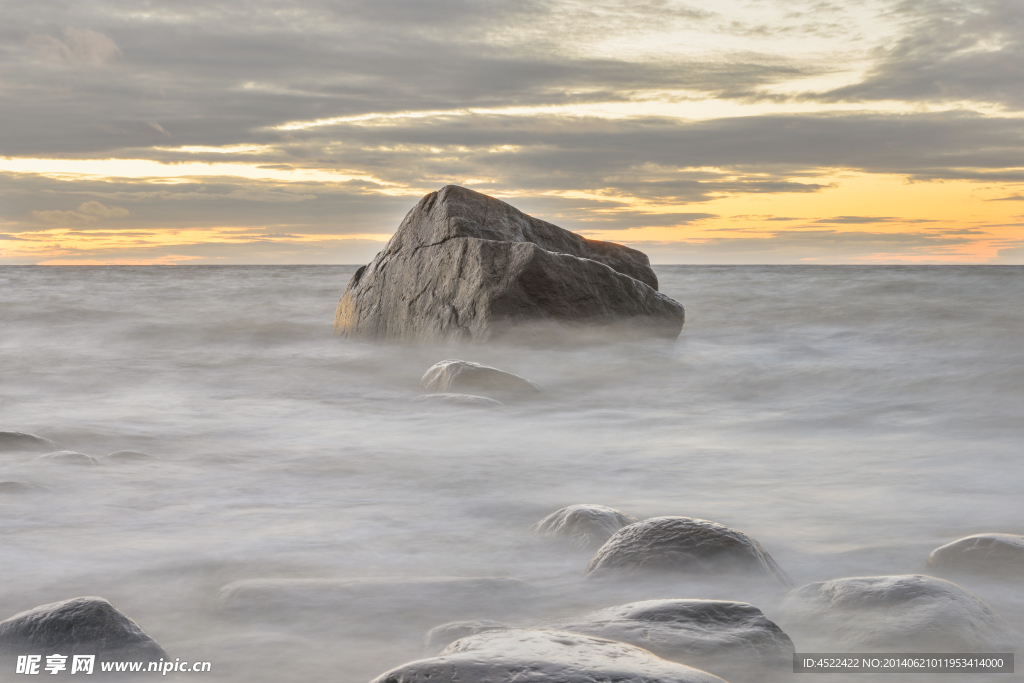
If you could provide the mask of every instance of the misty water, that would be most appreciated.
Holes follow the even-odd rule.
[[[786,629],[777,588],[731,581],[677,582],[671,586],[593,587],[581,578],[590,554],[533,537],[530,525],[568,503],[599,503],[639,517],[684,515],[722,522],[758,539],[798,584],[846,576],[929,573],[924,561],[932,549],[970,533],[1024,533],[1024,267],[656,267],[663,291],[686,306],[687,321],[676,343],[438,347],[359,342],[332,337],[333,309],[355,267],[10,267],[0,268],[0,429],[35,433],[102,460],[96,467],[40,461],[32,454],[0,453],[0,480],[37,485],[37,490],[0,492],[5,588],[0,594],[0,619],[37,605],[82,595],[104,596],[138,623],[175,658],[212,661],[213,673],[182,680],[364,683],[394,666],[421,657],[423,632],[452,615],[426,598],[350,606],[343,600],[227,606],[220,589],[236,581],[261,578],[512,577],[532,585],[530,593],[482,602],[474,616],[526,625],[640,598],[719,598],[751,601]],[[417,401],[422,372],[445,357],[482,362],[527,377],[545,387],[541,398],[499,409],[441,408]],[[967,576],[956,580],[1024,630],[1024,583]],[[125,448],[154,454],[153,461],[112,462],[102,456]]]

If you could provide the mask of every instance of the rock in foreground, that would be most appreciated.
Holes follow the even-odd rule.
[[[1011,576],[1024,577],[1024,536],[998,533],[989,533],[969,536],[935,549],[927,559],[929,565],[941,570],[978,572]]]
[[[426,391],[437,393],[479,394],[501,398],[527,397],[541,392],[540,386],[531,381],[510,373],[476,363],[453,359],[439,362],[429,368],[420,380],[420,387]]]
[[[389,243],[369,264],[356,271],[338,305],[334,323],[335,335],[408,341],[486,341],[508,335],[524,323],[564,323],[616,327],[620,332],[675,339],[680,331],[685,317],[681,304],[657,292],[657,279],[644,253],[616,244],[591,240],[525,214],[499,200],[458,186],[449,186],[427,195],[410,211]]]
[[[64,655],[91,654],[110,660],[152,661],[168,657],[163,649],[154,641],[132,620],[120,612],[107,600],[97,597],[80,597],[40,606],[14,616],[0,623],[0,653],[8,655],[39,654],[47,655],[57,653]]]
[[[608,608],[550,624],[551,628],[590,635],[628,643],[646,649],[663,658],[697,665],[713,671],[719,662],[732,666],[747,665],[757,667],[764,664],[790,664],[794,646],[790,638],[758,609],[749,603],[717,600],[665,599],[643,601]]]
[[[0,431],[0,452],[15,451],[53,451],[59,449],[59,445],[48,439],[31,434],[21,432],[7,431]]]
[[[636,518],[606,506],[591,504],[575,504],[563,508],[549,515],[534,525],[531,529],[536,533],[545,536],[565,539],[569,544],[578,549],[593,549],[599,547],[621,528],[637,522]]]
[[[739,572],[769,577],[784,585],[791,585],[789,578],[772,557],[759,543],[742,532],[718,523],[689,517],[655,517],[624,527],[618,531],[595,553],[586,570],[587,576],[602,576],[612,574],[629,574],[639,572],[676,572],[694,575],[713,576],[726,572]]]
[[[805,585],[791,592],[783,605],[787,627],[801,640],[818,640],[821,647],[832,647],[834,651],[979,652],[1011,652],[1019,643],[1019,635],[982,600],[954,583],[925,575],[886,576],[845,578]]]
[[[457,640],[447,647],[439,656],[405,664],[379,676],[372,683],[608,683],[723,683],[722,679],[700,670],[661,659],[644,650],[630,645],[568,632],[522,629],[510,629],[484,632]]]

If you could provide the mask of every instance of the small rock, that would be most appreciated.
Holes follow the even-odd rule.
[[[1020,643],[1020,636],[981,599],[952,582],[924,575],[897,575],[845,578],[809,584],[792,591],[783,604],[784,623],[800,642],[815,640],[834,651],[985,652],[1011,652]]]
[[[611,607],[577,617],[565,619],[549,624],[549,628],[600,637],[627,643],[646,649],[663,658],[694,665],[716,672],[718,663],[725,663],[731,667],[789,664],[795,649],[792,640],[757,608],[748,603],[718,600],[676,599],[643,601]]]
[[[59,451],[38,456],[34,459],[47,461],[62,464],[87,465],[99,465],[100,461],[96,458],[85,454],[73,451]]]
[[[61,447],[51,440],[31,434],[19,432],[7,431],[0,431],[0,452],[13,451],[52,451]]]
[[[131,450],[123,450],[110,453],[105,459],[117,462],[133,462],[142,461],[159,460],[158,457],[147,453]]]
[[[460,406],[476,408],[501,408],[505,405],[497,400],[481,396],[452,393],[444,393],[442,394],[429,394],[417,397],[416,401],[418,402],[440,406]]]
[[[999,533],[987,533],[969,536],[940,547],[931,552],[927,560],[929,565],[938,569],[957,571],[966,571],[1024,577],[1024,536]]]
[[[649,572],[676,572],[697,575],[717,575],[723,572],[737,571],[767,576],[786,586],[792,585],[789,578],[772,557],[759,543],[742,532],[718,523],[689,517],[656,517],[632,524],[619,530],[595,553],[586,570],[586,575],[594,577],[620,573]]]
[[[49,655],[56,652],[63,655],[90,654],[110,660],[152,661],[167,657],[165,651],[142,630],[135,622],[119,611],[107,600],[97,597],[80,597],[40,606],[16,615],[0,623],[0,653],[8,655],[41,654]]]
[[[505,624],[495,621],[483,620],[471,620],[467,621],[456,621],[437,626],[428,631],[424,640],[424,651],[431,656],[437,655],[455,640],[486,631],[510,628]]]
[[[461,393],[482,394],[504,398],[520,398],[538,394],[542,391],[539,386],[531,381],[510,373],[472,362],[451,359],[439,362],[428,369],[421,379],[420,386],[426,391],[436,393]]]
[[[405,664],[377,677],[371,683],[691,683],[724,683],[721,679],[706,672],[660,658],[645,650],[626,644],[569,632],[526,629],[508,629],[486,631],[454,641],[438,656]]]
[[[575,504],[563,508],[549,515],[534,525],[531,529],[536,533],[550,537],[564,538],[576,549],[593,549],[599,547],[621,528],[640,521],[635,518],[610,507],[592,504]]]

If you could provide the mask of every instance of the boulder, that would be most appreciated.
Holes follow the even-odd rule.
[[[978,572],[992,574],[999,574],[1024,578],[1024,536],[999,533],[986,533],[969,536],[940,547],[932,551],[927,560],[928,565],[940,570]]]
[[[435,406],[458,406],[476,408],[501,408],[505,405],[497,400],[486,397],[473,395],[453,393],[440,393],[438,394],[427,394],[416,398],[417,402]]]
[[[475,618],[512,611],[531,597],[533,588],[521,580],[503,577],[443,577],[408,577],[336,579],[254,579],[238,581],[221,588],[220,599],[221,607],[230,611],[269,616],[294,614],[311,615],[319,612],[334,618],[339,614],[344,614],[361,628],[367,628],[370,619],[379,623],[399,621],[420,628],[444,619],[460,619]]]
[[[409,341],[486,341],[512,334],[524,323],[559,323],[615,328],[629,333],[675,339],[685,319],[682,305],[657,291],[657,279],[644,253],[616,244],[591,240],[525,214],[497,199],[461,187],[447,186],[424,197],[409,213],[385,248],[366,266],[357,269],[337,307],[334,323],[335,335],[362,338],[382,338]]]
[[[31,434],[11,431],[0,431],[0,452],[15,451],[52,451],[58,449],[59,445],[48,439]]]
[[[405,664],[375,678],[371,683],[608,683],[722,683],[722,679],[700,670],[661,659],[645,650],[626,644],[569,632],[526,629],[508,629],[487,631],[454,641],[439,656]]]
[[[1011,652],[1020,643],[1020,636],[981,599],[952,582],[924,575],[897,575],[844,578],[809,584],[792,591],[783,603],[784,622],[799,642],[816,641],[820,651],[884,651]]]
[[[421,389],[434,393],[443,393],[480,394],[500,398],[510,398],[527,397],[541,392],[540,387],[531,381],[510,373],[476,363],[459,360],[444,360],[430,367],[420,380]]]
[[[0,653],[5,655],[48,654],[58,653],[63,655],[90,654],[108,660],[152,661],[167,657],[165,651],[143,631],[141,627],[106,600],[98,597],[80,597],[40,606],[16,615],[0,623]]]
[[[791,664],[794,647],[792,639],[750,603],[718,600],[680,599],[663,599],[643,601],[611,607],[580,616],[549,623],[550,628],[595,636],[631,644],[646,649],[663,658],[695,665],[714,672],[720,661],[732,667]]]
[[[52,453],[36,456],[35,460],[46,461],[61,464],[86,465],[100,465],[99,459],[85,454],[73,451],[58,451]]]
[[[424,638],[424,649],[427,654],[432,655],[438,654],[454,641],[462,638],[486,631],[506,629],[508,625],[496,621],[484,620],[463,620],[439,625],[429,630]]]
[[[591,577],[619,574],[675,572],[694,575],[714,576],[724,572],[737,572],[766,576],[786,586],[792,585],[789,578],[772,557],[759,543],[742,532],[718,523],[695,518],[670,516],[652,518],[623,527],[598,549],[586,569],[586,575]]]
[[[134,462],[160,460],[158,457],[147,453],[131,450],[122,450],[113,452],[106,456],[106,460],[118,462]]]
[[[577,549],[594,549],[599,547],[621,528],[639,521],[635,518],[610,507],[592,504],[575,504],[563,508],[547,516],[532,527],[534,532],[544,536],[564,539]]]

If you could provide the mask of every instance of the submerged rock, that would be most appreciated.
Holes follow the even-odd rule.
[[[420,387],[426,391],[437,393],[454,393],[458,394],[471,393],[513,398],[535,395],[541,392],[540,386],[531,381],[510,373],[476,363],[459,360],[444,360],[430,367],[420,380]]]
[[[792,640],[757,608],[748,603],[718,600],[664,599],[637,602],[611,607],[580,616],[561,620],[550,624],[550,628],[586,634],[623,642],[644,648],[663,658],[695,665],[714,671],[717,663],[722,662],[733,667],[742,665],[789,664],[794,648]]]
[[[428,577],[414,578],[394,577],[389,578],[321,579],[254,579],[238,581],[222,588],[219,601],[224,609],[269,615],[301,612],[306,614],[328,610],[331,616],[341,613],[349,615],[391,620],[436,622],[443,619],[478,618],[492,612],[507,612],[530,598],[533,592],[531,585],[517,579],[502,577]]]
[[[721,679],[706,672],[660,658],[645,650],[626,644],[569,632],[526,629],[508,629],[487,631],[454,641],[439,656],[405,664],[379,676],[370,683],[609,683],[722,683]]]
[[[438,654],[454,641],[462,638],[486,631],[506,629],[508,625],[496,621],[484,620],[463,620],[439,625],[429,630],[424,638],[424,651],[430,655]]]
[[[486,397],[473,395],[453,393],[442,393],[438,394],[428,394],[417,397],[416,401],[430,405],[443,406],[462,406],[480,408],[501,408],[505,405],[497,400]]]
[[[13,451],[52,451],[61,447],[58,444],[46,438],[26,433],[10,431],[0,431],[0,452]]]
[[[334,334],[347,337],[384,338],[408,341],[485,341],[507,335],[523,323],[565,323],[618,327],[620,332],[675,339],[680,331],[685,317],[681,304],[657,292],[657,279],[645,254],[621,245],[591,240],[525,214],[499,200],[458,186],[447,186],[426,196],[411,210],[387,245],[369,264],[356,271],[338,305],[334,322]]]
[[[106,456],[106,460],[118,462],[134,462],[159,460],[158,457],[147,453],[131,450],[115,451]]]
[[[966,571],[1008,575],[1024,578],[1024,536],[999,533],[988,533],[969,536],[940,547],[931,552],[927,560],[928,564],[936,569],[956,571]]]
[[[0,494],[14,494],[27,493],[45,490],[45,487],[31,483],[16,481],[0,481]]]
[[[99,459],[85,454],[73,451],[59,451],[38,456],[34,459],[39,460],[62,464],[87,465],[100,465]]]
[[[56,652],[63,655],[90,654],[113,660],[151,661],[168,657],[163,649],[145,633],[139,625],[118,610],[107,600],[97,597],[80,597],[60,602],[40,606],[16,615],[0,623],[0,653],[7,655],[40,654],[50,655]]]
[[[799,640],[814,640],[837,651],[889,651],[1010,652],[1020,643],[1020,636],[981,599],[952,582],[924,575],[897,575],[845,578],[809,584],[792,591],[783,604],[784,622]]]
[[[575,504],[563,508],[547,516],[532,527],[533,531],[541,535],[565,539],[574,547],[580,549],[590,549],[599,547],[621,528],[640,521],[635,518],[610,507],[592,504]]]
[[[717,575],[723,572],[742,572],[769,577],[784,585],[791,585],[789,578],[772,557],[759,543],[742,532],[718,523],[694,518],[673,516],[651,518],[622,528],[600,547],[591,560],[586,570],[587,576],[599,576],[640,572],[675,572],[697,575]]]

